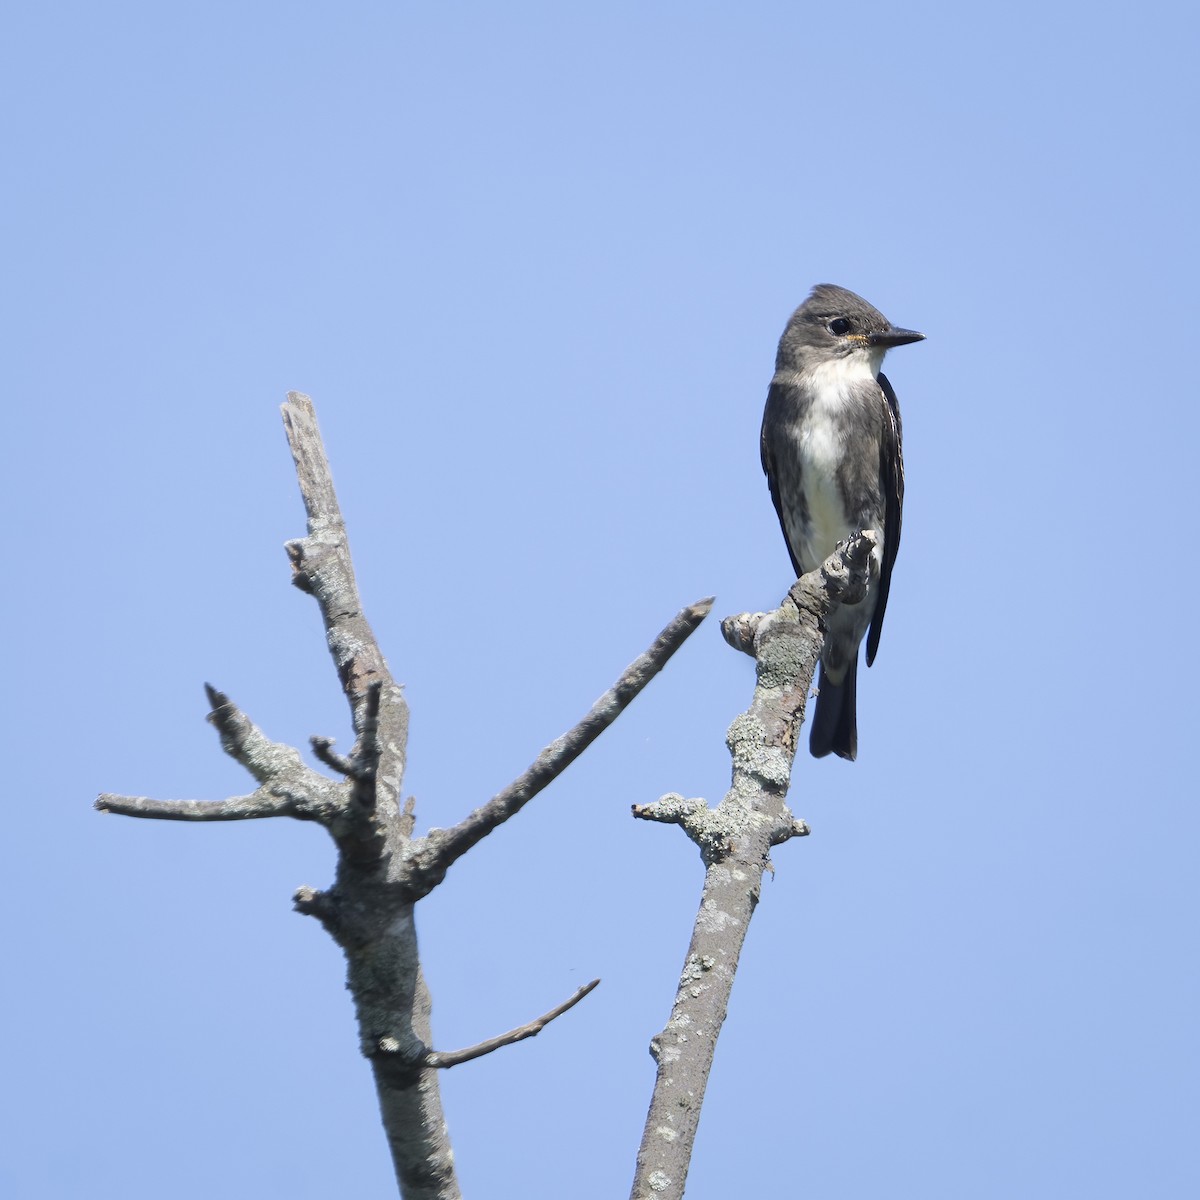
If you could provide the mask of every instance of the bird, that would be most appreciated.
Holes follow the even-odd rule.
[[[860,296],[838,285],[818,284],[790,318],[780,340],[761,430],[761,461],[796,576],[819,567],[841,541],[864,529],[876,534],[866,596],[859,604],[839,606],[828,620],[809,742],[814,758],[833,754],[852,762],[857,756],[856,681],[860,643],[867,637],[866,661],[869,667],[875,659],[900,538],[904,485],[901,418],[896,393],[880,368],[887,350],[924,339],[925,334],[892,325],[883,314]]]

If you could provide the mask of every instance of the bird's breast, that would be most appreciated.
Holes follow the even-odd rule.
[[[804,391],[808,400],[787,429],[794,459],[800,504],[793,504],[787,535],[805,570],[812,570],[833,552],[837,543],[864,527],[874,527],[882,539],[882,516],[878,488],[878,434],[869,416],[871,391],[879,386],[865,371],[850,371],[843,369],[819,380],[810,378]]]
[[[845,437],[838,422],[814,414],[794,431],[794,448],[799,468],[799,479],[802,496],[802,511],[808,518],[800,528],[790,533],[805,571],[813,569],[832,553],[837,543],[852,532],[839,478],[845,451]]]

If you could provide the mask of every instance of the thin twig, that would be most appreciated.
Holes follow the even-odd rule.
[[[414,844],[410,861],[410,879],[417,885],[416,895],[425,895],[441,882],[450,866],[482,839],[516,813],[563,772],[610,725],[664,666],[710,612],[714,601],[711,596],[684,608],[662,631],[651,646],[625,670],[615,684],[597,700],[588,714],[573,728],[543,749],[531,766],[520,777],[451,829],[433,831],[421,844]]]
[[[356,778],[358,771],[356,764],[349,758],[340,754],[333,749],[335,743],[334,739],[318,735],[311,735],[310,742],[314,756],[321,762],[339,774],[351,779]]]
[[[471,1047],[450,1052],[429,1051],[423,1058],[421,1065],[433,1068],[446,1069],[483,1056],[498,1049],[537,1035],[548,1024],[574,1007],[600,983],[600,979],[595,979],[580,988],[568,999],[544,1015],[529,1023]]]

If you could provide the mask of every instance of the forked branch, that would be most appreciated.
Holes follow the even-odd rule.
[[[292,392],[282,410],[307,516],[307,536],[286,544],[295,586],[318,601],[329,649],[349,708],[356,741],[347,755],[335,751],[330,737],[311,738],[314,756],[338,776],[334,780],[306,766],[295,748],[269,740],[224,694],[208,686],[209,715],[224,748],[259,784],[251,794],[216,801],[166,800],[103,794],[95,804],[102,811],[155,819],[229,821],[280,815],[320,822],[332,834],[339,851],[335,885],[325,890],[304,886],[295,893],[295,910],[318,919],[346,952],[349,988],[355,999],[362,1053],[372,1063],[383,1122],[401,1191],[406,1200],[456,1200],[459,1191],[435,1072],[533,1036],[588,995],[595,981],[533,1022],[464,1050],[431,1052],[430,1001],[417,954],[414,905],[444,878],[449,866],[547,786],[606,729],[664,665],[711,610],[711,599],[685,608],[572,730],[549,745],[517,780],[451,828],[413,840],[413,807],[400,801],[407,745],[409,711],[362,610],[344,526],[311,400]]]

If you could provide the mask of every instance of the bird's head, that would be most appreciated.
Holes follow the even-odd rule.
[[[856,356],[868,366],[872,375],[877,374],[886,351],[893,347],[923,340],[925,334],[893,326],[884,315],[857,294],[833,284],[818,284],[791,317],[780,341],[776,366],[778,370],[799,372],[821,364],[834,362]]]

